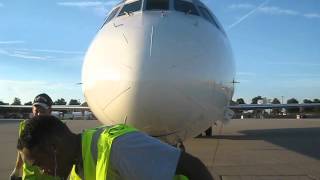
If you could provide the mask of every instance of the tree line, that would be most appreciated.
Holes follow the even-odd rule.
[[[71,99],[67,104],[67,102],[64,98],[60,98],[53,102],[53,105],[76,105],[87,106],[87,103],[85,102],[81,103],[80,101],[76,99]],[[23,104],[22,103],[20,98],[17,97],[16,96],[11,104],[12,105],[32,105],[32,101],[29,101]],[[9,103],[6,103],[2,101],[0,101],[0,105],[9,105]]]
[[[258,104],[259,99],[260,100],[264,100],[265,99],[261,96],[257,96],[253,98],[252,97],[251,104]],[[315,99],[311,100],[309,99],[305,99],[301,102],[303,103],[307,103],[305,104],[312,103],[320,103],[320,99]],[[291,98],[286,101],[287,104],[299,104],[299,101],[295,98]],[[234,102],[232,103],[239,104],[246,104],[245,100],[243,98],[239,98]],[[274,104],[282,104],[278,98],[275,98],[269,103]]]
[[[250,104],[258,104],[259,100],[263,101],[267,100],[261,96],[257,96],[253,98],[252,99]],[[320,103],[320,99],[316,99],[318,98],[312,100],[308,99],[304,99],[301,103],[309,104],[316,103]],[[302,109],[305,112],[318,112],[320,111],[319,108],[307,107]],[[234,101],[230,103],[234,105],[241,104],[246,104],[245,100],[243,98],[239,98]],[[287,104],[299,104],[300,102],[295,98],[291,98],[286,101]],[[281,102],[278,98],[274,98],[269,102],[262,102],[265,103],[277,104],[281,104],[284,102]],[[296,113],[300,111],[300,109],[298,108],[291,108],[286,110],[288,111],[286,112],[292,113]],[[271,112],[272,113],[277,114],[282,110],[280,109],[273,109]]]
[[[76,99],[71,99],[67,104],[67,102],[64,98],[60,98],[53,102],[53,105],[75,105],[88,106],[86,102],[81,103],[80,101]],[[17,97],[16,96],[11,104],[12,105],[32,105],[32,101],[29,101],[23,104],[22,103],[20,98]],[[259,100],[263,101],[264,100],[266,99],[261,96],[257,96],[253,98],[252,99],[250,103],[251,104],[258,104]],[[239,98],[235,100],[237,101],[231,101],[232,106],[233,105],[240,104],[247,104],[243,98]],[[320,99],[315,99],[311,100],[309,99],[305,99],[301,102],[304,103],[308,104],[315,103],[320,103]],[[287,104],[299,104],[299,101],[295,98],[291,98],[286,101]],[[270,103],[273,104],[282,104],[282,103],[278,98],[274,98]],[[2,101],[0,101],[0,105],[9,105],[9,103],[6,103]],[[310,111],[314,108],[306,108],[306,111],[310,110]]]

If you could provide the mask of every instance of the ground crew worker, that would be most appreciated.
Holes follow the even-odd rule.
[[[39,166],[45,173],[66,180],[74,163],[76,166],[75,171],[85,180],[114,180],[118,179],[133,180],[167,180],[180,179],[193,180],[197,179],[206,180],[213,180],[212,176],[202,162],[193,156],[134,129],[126,125],[104,126],[86,130],[80,134],[73,134],[66,125],[53,116],[38,116],[26,122],[25,128],[18,141],[17,149],[21,152],[24,160],[33,165]]]
[[[20,153],[18,151],[16,164],[14,169],[10,176],[11,179],[26,179],[31,180],[35,179],[39,180],[44,179],[50,179],[50,177],[46,176],[42,176],[40,171],[38,167],[32,166],[25,163],[22,160]],[[53,103],[52,99],[47,95],[47,94],[44,93],[37,95],[34,100],[32,106],[32,116],[49,115],[52,113],[51,107]],[[25,124],[26,121],[21,121],[19,127],[19,136],[24,128]],[[22,177],[20,177],[21,175],[22,173]]]

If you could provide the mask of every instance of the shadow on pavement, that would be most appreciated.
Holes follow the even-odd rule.
[[[320,160],[320,128],[286,128],[284,129],[275,129],[253,130],[248,130],[238,131],[239,135],[215,135],[211,137],[200,137],[203,138],[223,139],[238,140],[263,140],[282,147],[310,157]]]

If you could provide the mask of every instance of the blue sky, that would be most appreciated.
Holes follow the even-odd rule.
[[[232,45],[237,69],[237,79],[241,83],[236,85],[235,99],[242,97],[248,102],[254,97],[258,95],[269,98],[284,96],[285,100],[296,96],[300,101],[306,98],[312,99],[320,97],[320,0],[206,0],[205,2],[218,18],[226,30]],[[112,6],[119,1],[115,0],[95,1],[57,1],[53,0],[49,1],[31,0],[26,1],[12,0],[0,0],[0,101],[11,103],[14,97],[20,97],[23,103],[32,100],[35,95],[41,92],[46,92],[55,100],[62,97],[67,100],[74,99],[84,100],[80,86],[75,84],[81,81],[81,69],[84,55],[91,41],[101,25],[106,15]]]

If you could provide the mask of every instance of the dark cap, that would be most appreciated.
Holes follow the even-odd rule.
[[[52,106],[53,102],[51,98],[46,94],[44,93],[37,95],[34,100],[33,102],[33,106],[37,106],[37,105],[42,107],[46,109],[48,109]]]

